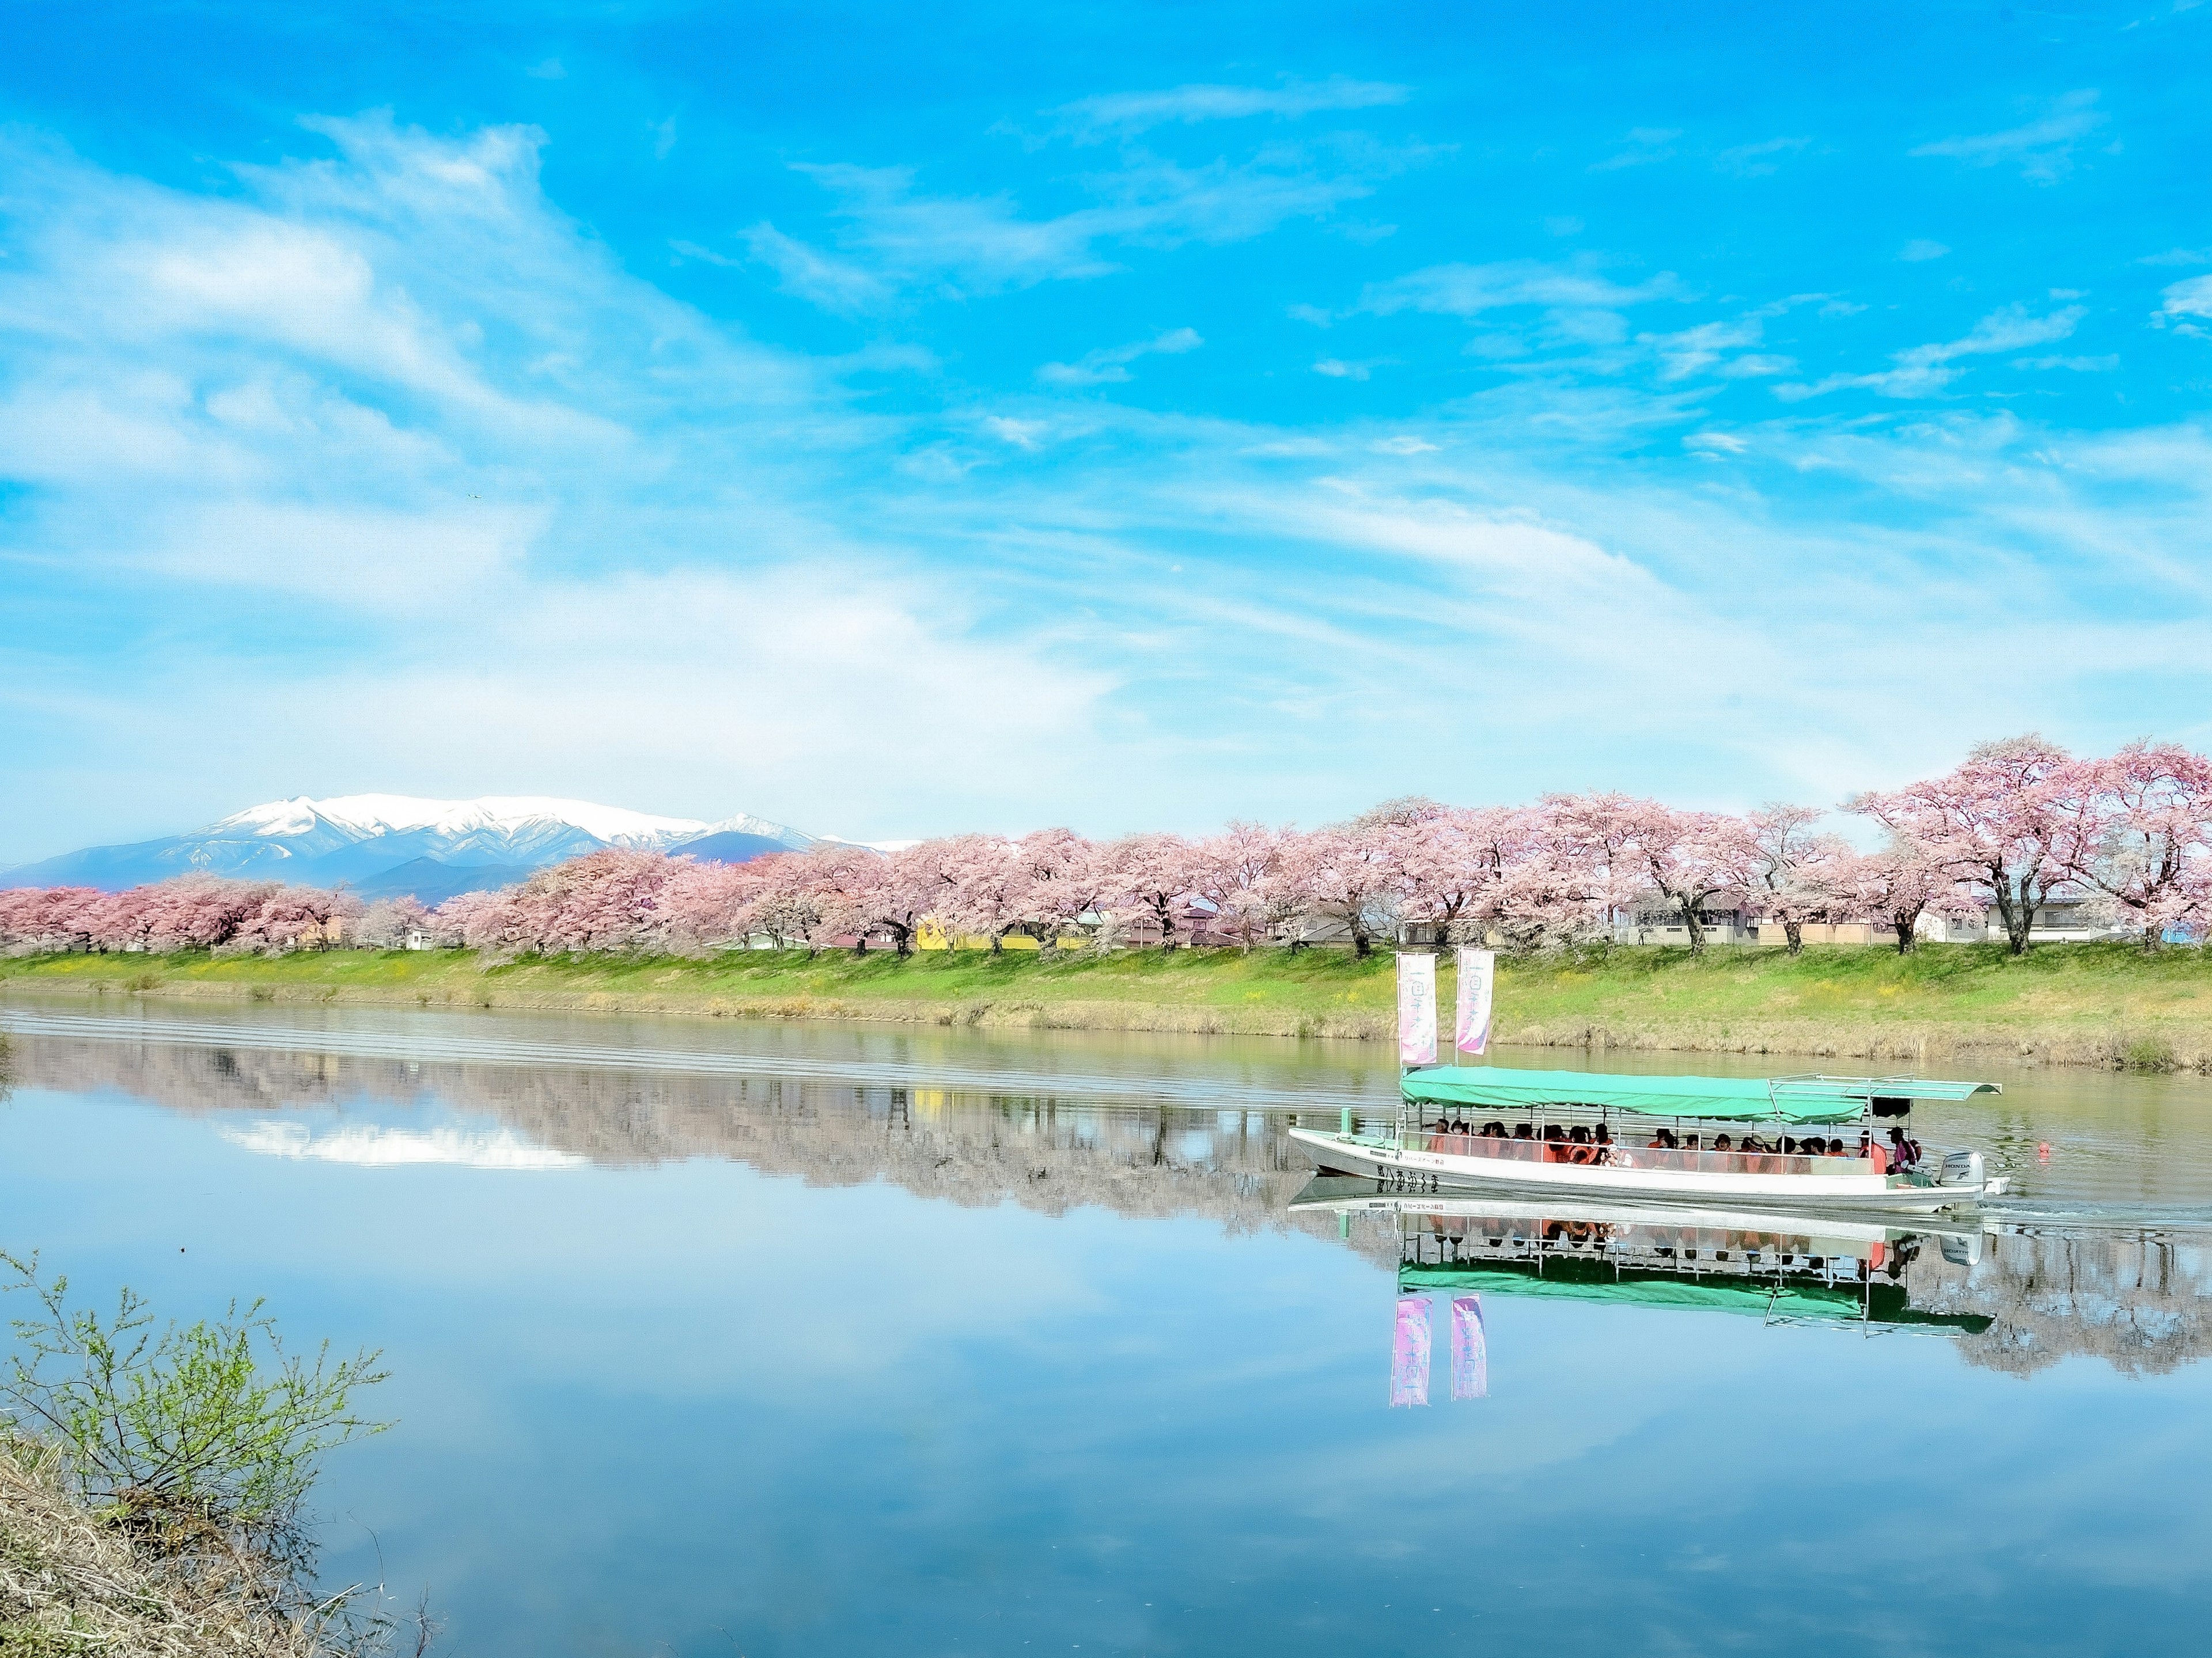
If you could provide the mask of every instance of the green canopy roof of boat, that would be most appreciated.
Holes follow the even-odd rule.
[[[1985,1315],[1936,1313],[1913,1308],[1903,1286],[1878,1283],[1865,1289],[1814,1281],[1776,1282],[1717,1275],[1700,1278],[1655,1272],[1617,1273],[1600,1261],[1555,1260],[1540,1269],[1533,1263],[1509,1262],[1426,1266],[1401,1263],[1397,1278],[1401,1292],[1426,1290],[1476,1291],[1639,1306],[1732,1312],[1774,1318],[1843,1318],[1888,1325],[1918,1325],[1978,1333],[1992,1322]]]
[[[1438,1066],[1408,1072],[1401,1083],[1407,1100],[1430,1103],[1511,1108],[1545,1106],[1602,1108],[1644,1115],[1734,1121],[1771,1121],[1796,1124],[1832,1124],[1856,1121],[1876,1099],[1960,1100],[1982,1091],[2001,1091],[1995,1084],[1894,1078],[1806,1076],[1771,1078],[1733,1078],[1662,1075],[1638,1076],[1549,1071],[1518,1071],[1491,1066]]]

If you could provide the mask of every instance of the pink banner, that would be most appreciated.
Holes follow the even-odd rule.
[[[1399,1035],[1401,1066],[1434,1066],[1437,1058],[1437,1014],[1436,985],[1436,957],[1432,953],[1401,954],[1396,957],[1399,1012]]]
[[[1451,1303],[1451,1351],[1452,1397],[1455,1400],[1486,1398],[1487,1392],[1486,1340],[1482,1313],[1478,1296],[1455,1297]]]
[[[1486,1052],[1490,1034],[1494,991],[1495,952],[1486,950],[1462,948],[1457,951],[1457,1008],[1455,1046],[1459,1053],[1480,1055]]]
[[[1390,1406],[1427,1406],[1431,1352],[1431,1302],[1427,1297],[1399,1297],[1395,1308]]]

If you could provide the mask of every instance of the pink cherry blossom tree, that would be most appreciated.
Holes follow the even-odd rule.
[[[2092,782],[2063,750],[2033,734],[1977,746],[1963,764],[1940,778],[1911,784],[1900,790],[1858,795],[1847,805],[1936,858],[1955,873],[1969,876],[1984,887],[1998,912],[2014,956],[2029,950],[2038,908],[2060,894],[2081,863],[2084,817],[2074,803]]]
[[[946,899],[939,915],[952,942],[963,936],[982,936],[994,955],[1002,952],[1005,938],[1022,922],[1027,893],[1026,876],[1012,843],[994,836],[969,835],[950,838],[940,844],[939,854],[945,877]]]
[[[1285,851],[1291,833],[1247,822],[1233,821],[1220,833],[1191,847],[1190,881],[1193,892],[1214,915],[1216,927],[1237,939],[1247,955],[1256,940],[1273,938],[1294,914],[1296,898],[1283,878]]]
[[[1948,852],[1894,836],[1881,850],[1870,854],[1851,853],[1838,859],[1832,874],[1845,907],[1874,917],[1892,929],[1899,954],[1911,954],[1917,949],[1919,922],[1929,912],[1978,920],[1984,913],[1980,902]]]
[[[1842,878],[1854,854],[1851,847],[1838,836],[1820,833],[1816,827],[1824,814],[1814,808],[1771,803],[1753,814],[1748,821],[1752,850],[1752,901],[1765,917],[1783,924],[1790,956],[1802,954],[1803,926],[1808,921],[1831,920],[1849,895]]]
[[[2074,817],[2064,841],[2071,845],[2070,874],[2130,920],[2147,950],[2155,950],[2166,932],[2202,936],[2212,914],[2212,762],[2178,744],[2131,744],[2108,759],[2079,763],[2075,771],[2075,785],[2063,805]]]
[[[1132,921],[1140,921],[1156,930],[1161,949],[1171,951],[1184,941],[1188,931],[1187,918],[1190,900],[1200,894],[1206,872],[1197,847],[1180,835],[1164,833],[1141,833],[1121,838],[1099,849],[1097,859],[1098,896],[1118,923],[1114,931],[1120,932]]]
[[[1097,913],[1107,887],[1115,881],[1110,865],[1091,844],[1066,828],[1034,831],[1012,845],[1012,855],[1018,870],[1019,920],[1015,926],[1035,938],[1042,951],[1056,950],[1063,933]]]
[[[1285,845],[1282,875],[1306,914],[1333,919],[1342,924],[1358,958],[1370,954],[1377,933],[1388,933],[1396,919],[1389,851],[1382,835],[1374,828],[1343,824],[1300,836]]]

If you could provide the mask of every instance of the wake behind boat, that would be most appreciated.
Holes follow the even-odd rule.
[[[1406,1072],[1395,1123],[1358,1126],[1347,1110],[1338,1133],[1296,1127],[1288,1132],[1322,1171],[1362,1175],[1419,1189],[1468,1188],[1584,1194],[1677,1203],[1927,1214],[1970,1205],[2004,1191],[2006,1181],[1988,1176],[1979,1152],[1924,1152],[1907,1133],[1912,1104],[2000,1091],[1996,1084],[1891,1077],[1796,1076],[1762,1079],[1620,1075],[1434,1066]]]

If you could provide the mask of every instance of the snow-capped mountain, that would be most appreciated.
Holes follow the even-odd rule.
[[[592,803],[544,797],[491,797],[457,801],[368,793],[318,800],[302,797],[251,807],[190,834],[130,845],[92,847],[15,868],[0,875],[0,886],[78,884],[118,889],[191,872],[276,879],[325,886],[343,884],[380,896],[416,890],[426,898],[506,884],[535,868],[611,847],[671,851],[728,862],[812,845],[815,838],[781,824],[745,814],[716,822],[656,816]]]

